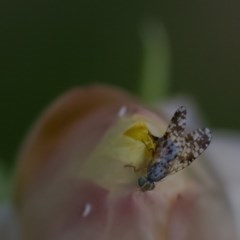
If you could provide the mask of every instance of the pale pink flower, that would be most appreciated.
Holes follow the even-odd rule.
[[[158,183],[154,191],[142,192],[137,187],[138,174],[131,169],[123,166],[129,164],[139,166],[144,163],[147,153],[143,143],[124,134],[129,129],[136,127],[142,128],[144,133],[144,126],[153,133],[160,136],[165,131],[168,121],[164,117],[146,109],[133,98],[124,92],[108,87],[93,86],[84,88],[75,89],[65,94],[48,108],[33,127],[21,148],[15,174],[14,193],[14,208],[19,230],[19,239],[30,240],[146,240],[208,240],[212,239],[225,240],[236,239],[231,219],[218,183],[210,172],[201,164],[205,155],[199,159],[188,169],[169,177]]]

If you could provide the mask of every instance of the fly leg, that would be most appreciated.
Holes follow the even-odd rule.
[[[128,164],[124,165],[124,167],[129,168],[133,168],[134,172],[138,172],[142,170],[142,168],[141,167],[137,167],[131,164]]]

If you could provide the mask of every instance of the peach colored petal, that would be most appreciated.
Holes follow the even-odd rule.
[[[174,181],[166,182],[158,186],[156,191],[145,193],[137,191],[116,195],[91,182],[78,181],[74,178],[61,180],[50,182],[48,186],[42,186],[32,191],[19,211],[20,221],[22,225],[22,239],[49,240],[73,240],[77,239],[90,240],[108,240],[112,239],[119,240],[135,240],[168,239],[168,219],[169,211],[174,208],[174,201],[181,192],[184,197],[185,193],[197,195],[197,188],[186,183],[187,179],[183,176],[175,185]],[[168,191],[170,186],[173,191]]]
[[[30,134],[24,143],[19,155],[19,157],[15,179],[15,198],[18,202],[21,198],[20,196],[37,177],[49,162],[51,158],[59,148],[65,144],[64,139],[69,137],[72,128],[77,124],[79,125],[81,136],[79,136],[79,145],[84,143],[82,155],[87,155],[91,150],[91,146],[97,143],[106,130],[112,123],[115,119],[117,115],[116,110],[122,106],[129,103],[134,102],[132,98],[122,91],[108,87],[92,86],[94,87],[79,88],[72,90],[64,95],[49,107],[33,127]],[[91,128],[91,134],[88,133]]]
[[[56,101],[43,115],[33,128],[31,133],[25,142],[21,151],[15,177],[15,200],[21,232],[21,238],[28,240],[160,240],[177,240],[204,239],[233,240],[232,235],[227,239],[224,230],[228,233],[234,231],[228,218],[228,214],[217,185],[211,174],[204,170],[197,171],[194,165],[193,171],[189,170],[176,174],[157,184],[156,188],[150,192],[140,192],[136,185],[137,174],[122,166],[130,161],[140,164],[145,159],[144,146],[141,142],[143,135],[131,132],[140,122],[154,133],[161,135],[167,125],[162,119],[140,107],[135,100],[123,92],[112,88],[96,86],[72,90]],[[222,216],[221,223],[224,227],[222,231],[216,229]],[[130,129],[130,137],[125,134]],[[126,110],[128,114],[124,117]]]
[[[222,196],[218,194],[218,198],[211,192],[207,191],[203,188],[201,192],[188,191],[186,188],[186,190],[178,194],[174,200],[171,204],[168,216],[167,233],[167,239],[172,240],[192,240],[190,239],[199,240],[203,239],[206,240],[218,239],[225,240],[232,240],[236,239],[235,229],[231,218],[225,204],[221,198]]]

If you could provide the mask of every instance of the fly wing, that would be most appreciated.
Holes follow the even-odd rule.
[[[212,137],[211,131],[207,128],[202,129],[200,128],[188,134],[184,137],[184,146],[182,151],[177,155],[176,159],[170,163],[168,171],[168,174],[172,174],[177,172],[183,169],[189,165],[199,156],[206,150],[209,145],[211,141]]]
[[[184,136],[184,132],[186,125],[186,108],[183,106],[182,106],[177,109],[172,118],[163,137],[163,138],[167,139],[171,138],[170,139],[174,141],[176,139],[174,138],[182,137]]]
[[[169,125],[168,126],[166,131],[163,136],[159,138],[155,154],[155,157],[156,161],[160,161],[160,159],[167,158],[165,159],[173,160],[177,155],[183,151],[185,142],[184,136],[184,132],[186,125],[186,109],[183,105],[177,109],[172,118]]]

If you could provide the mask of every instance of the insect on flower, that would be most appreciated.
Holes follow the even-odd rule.
[[[162,137],[158,137],[154,136],[149,132],[149,134],[154,142],[156,147],[153,149],[151,149],[152,153],[152,158],[147,168],[146,176],[139,177],[138,182],[139,187],[142,191],[146,191],[154,189],[155,183],[174,173],[175,173],[183,169],[189,165],[207,148],[211,141],[211,131],[207,128],[200,128],[190,133],[185,135],[184,132],[186,125],[186,108],[181,105],[174,114],[168,126],[166,131]],[[132,166],[136,172],[137,171],[135,167]]]

